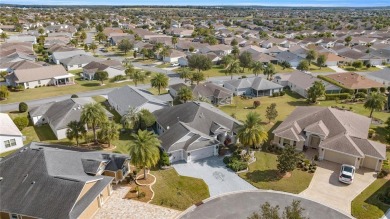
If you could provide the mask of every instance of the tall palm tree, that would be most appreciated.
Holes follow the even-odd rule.
[[[161,94],[161,88],[166,88],[168,85],[168,81],[169,79],[165,74],[161,73],[157,73],[151,80],[151,86],[158,89],[159,95]]]
[[[161,143],[155,134],[146,130],[138,130],[138,132],[131,134],[131,140],[129,146],[129,152],[131,159],[132,164],[138,167],[142,167],[144,170],[144,177],[146,180],[146,168],[151,167],[157,164],[160,158],[160,152],[159,147]]]
[[[103,107],[100,103],[90,103],[85,105],[81,113],[81,120],[82,122],[87,124],[92,128],[94,136],[94,141],[96,145],[98,143],[96,133],[96,129],[107,121],[107,116]]]
[[[263,72],[266,76],[267,74],[267,79],[270,80],[272,79],[272,77],[276,72],[274,65],[272,63],[268,63],[266,67]]]
[[[372,92],[367,98],[366,102],[364,103],[364,107],[371,110],[370,112],[370,116],[368,117],[372,118],[372,113],[373,115],[374,110],[378,110],[378,111],[382,110],[386,101],[386,100],[385,96],[380,93],[376,92]]]
[[[163,47],[161,51],[160,52],[161,57],[162,55],[163,61],[164,59],[164,58],[170,54],[169,48],[167,47]]]
[[[268,134],[263,128],[261,125],[261,119],[259,114],[255,112],[251,112],[246,115],[246,120],[243,125],[239,130],[237,135],[239,139],[242,144],[248,146],[247,153],[249,153],[249,147],[251,146],[255,148],[262,144],[263,143],[268,140]]]
[[[146,78],[146,77],[145,73],[138,70],[135,70],[133,74],[131,75],[130,76],[130,77],[133,81],[135,85],[136,87],[139,81],[140,82],[144,83]]]
[[[264,69],[263,63],[262,63],[258,61],[257,61],[253,63],[251,67],[252,68],[252,72],[253,72],[255,76],[258,76]]]
[[[193,95],[192,91],[189,87],[185,86],[184,86],[180,88],[177,94],[177,96],[179,100],[184,102],[185,104],[188,101],[193,99]]]
[[[67,125],[66,136],[69,140],[71,140],[75,139],[76,141],[76,145],[79,146],[79,139],[86,135],[86,131],[85,124],[79,121],[72,121]]]
[[[126,114],[122,116],[121,121],[122,124],[124,128],[129,129],[134,129],[136,125],[139,120],[139,112],[137,112],[136,108],[132,107],[129,107],[129,109]]]
[[[176,48],[176,43],[177,45],[178,41],[177,37],[172,37],[171,40],[171,42],[173,46],[173,48]]]
[[[233,79],[233,75],[236,73],[239,73],[241,69],[240,66],[240,62],[237,60],[233,60],[231,64],[230,62],[230,64],[226,70],[226,71],[231,77],[231,79]]]
[[[98,132],[99,139],[103,141],[108,143],[109,147],[111,147],[111,142],[118,139],[119,138],[119,134],[118,129],[115,122],[113,121],[107,121],[107,122],[103,124],[101,129],[99,133]]]

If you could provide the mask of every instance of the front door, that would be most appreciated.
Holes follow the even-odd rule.
[[[310,142],[309,146],[313,148],[318,148],[319,145],[321,140],[319,136],[315,135],[311,135],[310,138]]]

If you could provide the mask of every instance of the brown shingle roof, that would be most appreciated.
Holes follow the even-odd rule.
[[[59,76],[69,75],[65,69],[62,65],[52,65],[50,66],[45,66],[31,69],[15,70],[14,75],[15,75],[17,79],[15,81],[19,83],[33,81],[52,78]]]
[[[376,87],[376,88],[381,87],[383,87],[383,84],[379,83],[360,75],[356,73],[342,73],[338,74],[334,74],[325,76],[336,81],[345,87],[346,87],[350,89],[366,89]]]

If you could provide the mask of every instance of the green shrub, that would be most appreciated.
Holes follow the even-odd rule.
[[[287,93],[284,91],[280,91],[279,94],[280,92],[280,96],[283,96]]]
[[[21,131],[28,126],[29,122],[28,118],[26,117],[17,117],[13,119],[13,121],[20,131]]]
[[[7,99],[9,95],[9,91],[7,87],[8,86],[0,86],[0,100],[3,99]]]
[[[115,77],[114,75],[113,81],[121,81],[126,79],[126,77],[122,75],[116,75]]]
[[[274,92],[272,95],[272,97],[276,97],[280,96],[280,93],[278,92]]]
[[[14,87],[15,89],[15,91],[23,91],[24,89],[23,85],[18,85]]]
[[[78,95],[74,94],[73,95],[72,93],[71,98],[78,98]]]
[[[371,92],[377,92],[378,90],[378,88],[371,88]]]
[[[28,105],[24,102],[20,102],[19,105],[19,112],[21,112],[22,113],[27,111],[28,109]]]
[[[169,155],[165,152],[161,152],[160,154],[160,158],[159,162],[160,166],[169,166],[170,164]]]
[[[325,99],[328,100],[341,100],[350,99],[351,97],[352,96],[348,93],[341,93],[339,94],[325,94]]]
[[[355,94],[355,98],[366,98],[367,95],[366,94],[362,92],[359,92]]]
[[[386,91],[385,87],[380,87],[380,91],[381,93],[385,93],[385,89]]]
[[[368,92],[368,90],[366,89],[359,89],[358,92],[361,92],[367,94]]]

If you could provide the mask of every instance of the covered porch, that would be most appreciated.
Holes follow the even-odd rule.
[[[66,74],[68,75],[57,76],[53,78],[53,84],[56,86],[68,85],[72,85],[75,84],[74,77],[76,76],[70,73]]]

